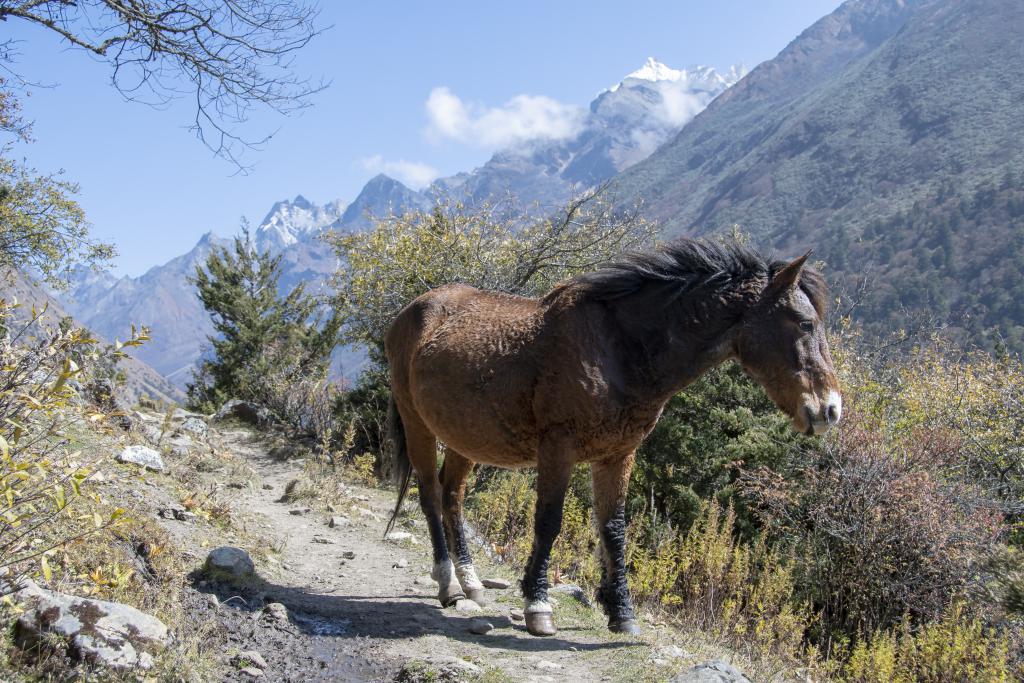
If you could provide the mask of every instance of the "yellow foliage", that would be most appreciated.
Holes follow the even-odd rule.
[[[974,683],[1006,683],[1014,678],[1009,661],[1009,646],[1005,637],[990,632],[984,628],[979,620],[966,618],[962,604],[954,604],[940,620],[923,625],[914,633],[905,624],[900,632],[883,632],[875,634],[869,641],[861,641],[853,650],[843,673],[843,680],[853,683],[946,683],[952,681],[970,681]]]

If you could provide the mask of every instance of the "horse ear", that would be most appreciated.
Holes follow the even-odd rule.
[[[805,263],[811,254],[809,249],[805,254],[795,259],[783,267],[773,276],[770,287],[774,292],[781,292],[790,288],[798,281],[800,273]]]

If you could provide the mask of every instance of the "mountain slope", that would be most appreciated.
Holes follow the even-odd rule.
[[[145,395],[155,399],[171,402],[178,402],[184,399],[183,392],[154,369],[136,358],[130,357],[121,360],[120,367],[124,368],[127,379],[126,384],[116,391],[126,405],[134,405],[141,396]],[[60,301],[44,287],[16,272],[0,275],[0,288],[6,296],[12,296],[24,306],[42,310],[46,306],[46,322],[52,325],[67,317],[75,317],[63,307]],[[109,334],[98,333],[96,329],[90,328],[94,334],[107,343],[111,343],[116,339],[126,339],[130,333],[130,324]],[[83,324],[80,319],[76,319],[76,323]],[[82,278],[87,281],[94,278]]]
[[[130,324],[143,325],[150,327],[152,341],[133,351],[133,355],[154,368],[175,385],[183,388],[191,376],[191,371],[213,329],[208,316],[189,281],[197,265],[204,263],[215,245],[227,245],[226,241],[207,233],[191,251],[149,271],[138,278],[123,277],[105,291],[75,287],[68,296],[61,297],[62,304],[81,322],[105,338],[113,338],[124,333]]]
[[[1024,47],[1018,36],[1024,24],[1024,4],[1014,0],[851,0],[796,38],[777,58],[758,67],[699,115],[662,149],[622,174],[616,183],[623,196],[643,200],[650,216],[662,220],[668,233],[705,233],[737,224],[761,243],[790,251],[811,246],[833,266],[831,276],[846,285],[871,270],[875,288],[915,289],[905,278],[942,275],[938,266],[914,253],[892,263],[884,250],[850,250],[865,239],[889,241],[891,248],[915,249],[905,232],[920,229],[899,218],[918,208],[922,210],[954,195],[967,207],[988,183],[997,183],[1024,164]],[[999,242],[1007,227],[961,220],[961,228],[973,243]],[[988,286],[967,274],[979,272],[970,253],[962,255],[959,275],[944,274],[952,287]],[[939,308],[955,317],[968,314],[968,306],[951,300]],[[889,301],[895,307],[916,305],[917,297]],[[1024,321],[1009,318],[999,323],[1005,330]],[[887,235],[875,234],[878,224],[886,224]]]

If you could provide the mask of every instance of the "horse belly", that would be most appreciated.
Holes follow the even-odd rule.
[[[471,362],[444,362],[436,356],[418,358],[411,377],[414,385],[417,411],[428,427],[440,441],[474,462],[510,468],[531,466],[536,463],[538,439],[532,404],[532,384],[523,376],[530,374],[510,372],[499,364],[477,365]]]

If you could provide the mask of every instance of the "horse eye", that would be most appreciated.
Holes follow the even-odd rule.
[[[809,333],[814,330],[814,325],[813,321],[806,320],[799,323],[799,327],[801,331]]]

